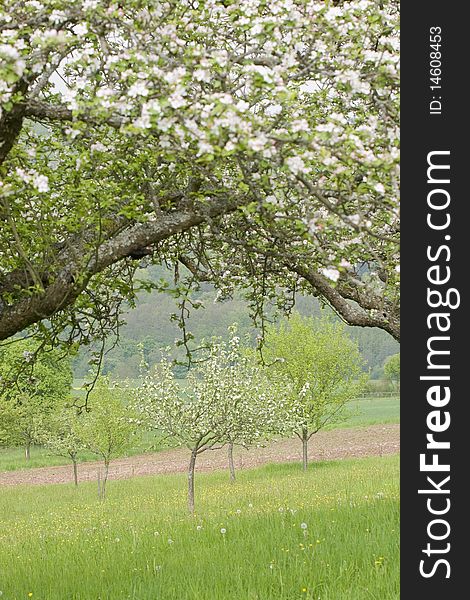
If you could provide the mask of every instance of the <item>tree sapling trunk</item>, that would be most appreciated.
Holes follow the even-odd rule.
[[[72,458],[73,466],[74,482],[75,486],[78,486],[78,475],[77,462],[76,458]]]
[[[308,431],[306,428],[302,429],[302,436],[303,456],[303,470],[306,471],[308,466]]]
[[[109,469],[109,459],[105,459],[104,464],[104,476],[102,481],[101,496],[103,500],[105,499],[106,489],[106,485],[108,477]]]
[[[30,449],[31,445],[30,442],[28,442],[25,447],[25,459],[29,461],[30,459]]]
[[[191,515],[195,514],[194,513],[195,503],[194,482],[195,466],[197,455],[197,449],[193,449],[191,453],[188,475],[188,508]]]
[[[233,442],[229,442],[228,447],[228,459],[230,474],[230,479],[233,483],[234,482],[236,478],[235,471],[233,455],[233,450],[234,446]]]

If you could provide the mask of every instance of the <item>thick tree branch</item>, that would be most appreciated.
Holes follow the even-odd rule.
[[[51,104],[44,101],[34,100],[30,100],[21,105],[24,117],[34,118],[38,120],[59,121],[74,121],[74,116],[72,110],[61,104]],[[106,118],[101,120],[88,114],[80,114],[79,121],[93,124],[104,123],[114,128],[119,129],[125,120],[120,115],[111,115]]]
[[[235,210],[240,206],[249,202],[250,198],[245,197],[237,199],[218,198],[194,208],[185,207],[181,210],[159,215],[158,221],[151,221],[133,225],[104,242],[93,255],[85,266],[84,257],[80,255],[80,248],[74,248],[74,254],[67,252],[60,261],[61,266],[55,274],[54,281],[41,292],[34,293],[31,297],[22,299],[11,305],[0,304],[0,340],[4,340],[31,325],[50,316],[73,303],[85,288],[94,275],[129,256],[200,224],[215,217]],[[3,278],[3,285],[8,287],[8,276]]]
[[[385,289],[374,291],[364,282],[344,273],[335,284],[322,273],[317,266],[313,267],[309,266],[315,260],[314,256],[299,253],[279,227],[272,223],[266,224],[264,244],[259,248],[251,242],[252,237],[242,233],[256,226],[248,222],[240,225],[232,235],[225,233],[225,240],[233,246],[241,249],[246,261],[254,259],[252,275],[256,278],[261,277],[261,265],[267,257],[271,258],[269,269],[282,282],[286,275],[286,271],[297,274],[312,287],[312,294],[325,300],[336,313],[349,325],[364,327],[377,327],[385,330],[399,341],[400,337],[399,303],[387,298]]]
[[[386,309],[382,309],[376,308],[367,310],[361,306],[346,299],[341,293],[338,288],[335,288],[325,276],[306,266],[288,264],[287,267],[298,274],[310,284],[314,290],[324,298],[331,306],[348,324],[363,327],[378,327],[388,332],[398,341],[400,340],[400,331],[399,316],[393,310],[388,313]]]
[[[10,111],[3,114],[0,119],[0,165],[2,165],[16,141],[22,129],[24,116],[24,106],[16,103]],[[28,83],[25,79],[21,79],[15,86],[13,93],[25,94],[28,88]]]

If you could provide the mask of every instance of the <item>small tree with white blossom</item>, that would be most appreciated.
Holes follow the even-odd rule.
[[[242,350],[239,339],[232,328],[230,341],[231,365],[223,371],[224,388],[233,400],[230,411],[226,416],[230,420],[227,432],[227,445],[230,476],[231,481],[235,481],[235,470],[233,454],[234,446],[238,445],[247,449],[254,446],[260,446],[270,437],[288,432],[291,419],[291,409],[288,403],[289,389],[289,382],[284,379],[268,379],[265,369],[256,364],[254,354]]]
[[[267,431],[273,431],[279,421],[276,416],[280,403],[275,403],[271,393],[273,389],[263,375],[261,369],[242,356],[240,341],[233,326],[228,344],[220,341],[211,345],[204,360],[189,372],[184,390],[175,379],[170,362],[165,358],[156,366],[155,371],[146,377],[141,387],[134,392],[136,405],[148,427],[157,429],[174,438],[191,451],[188,473],[188,505],[190,513],[194,514],[194,475],[197,456],[207,450],[229,444],[229,449],[236,443],[248,446],[262,440]]]

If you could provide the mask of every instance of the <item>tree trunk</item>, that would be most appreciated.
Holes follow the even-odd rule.
[[[302,436],[303,456],[303,470],[305,471],[307,470],[308,462],[308,430],[303,428],[302,432]]]
[[[77,462],[74,458],[73,460],[73,466],[74,482],[75,486],[78,486],[78,477]]]
[[[194,484],[194,480],[195,466],[197,456],[197,452],[194,448],[191,453],[188,475],[188,508],[191,515],[195,514],[194,513],[195,503]]]
[[[229,442],[228,447],[228,458],[230,474],[230,479],[233,483],[234,482],[236,478],[235,473],[234,461],[233,456],[233,449],[234,445],[233,442]]]
[[[28,442],[25,447],[25,458],[26,460],[30,460],[30,449],[31,445],[30,442]]]
[[[104,465],[104,476],[102,481],[101,496],[103,500],[105,499],[106,489],[106,485],[108,477],[109,467],[109,460],[105,460]]]

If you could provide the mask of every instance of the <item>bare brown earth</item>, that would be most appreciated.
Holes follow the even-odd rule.
[[[399,453],[399,424],[381,424],[347,429],[338,429],[320,432],[313,436],[309,445],[309,459],[316,461]],[[188,451],[183,448],[139,455],[112,461],[108,477],[112,479],[122,479],[138,476],[182,472],[186,471],[188,463]],[[259,466],[267,463],[297,461],[301,460],[301,446],[298,438],[272,442],[265,447],[248,450],[236,449],[234,453],[236,467],[240,469]],[[71,466],[55,466],[20,470],[9,472],[0,472],[0,485],[70,483],[72,475]],[[222,449],[203,452],[198,458],[197,471],[209,471],[227,468],[226,450]],[[102,469],[102,462],[87,462],[79,465],[79,480],[84,481],[97,479],[99,469]]]

